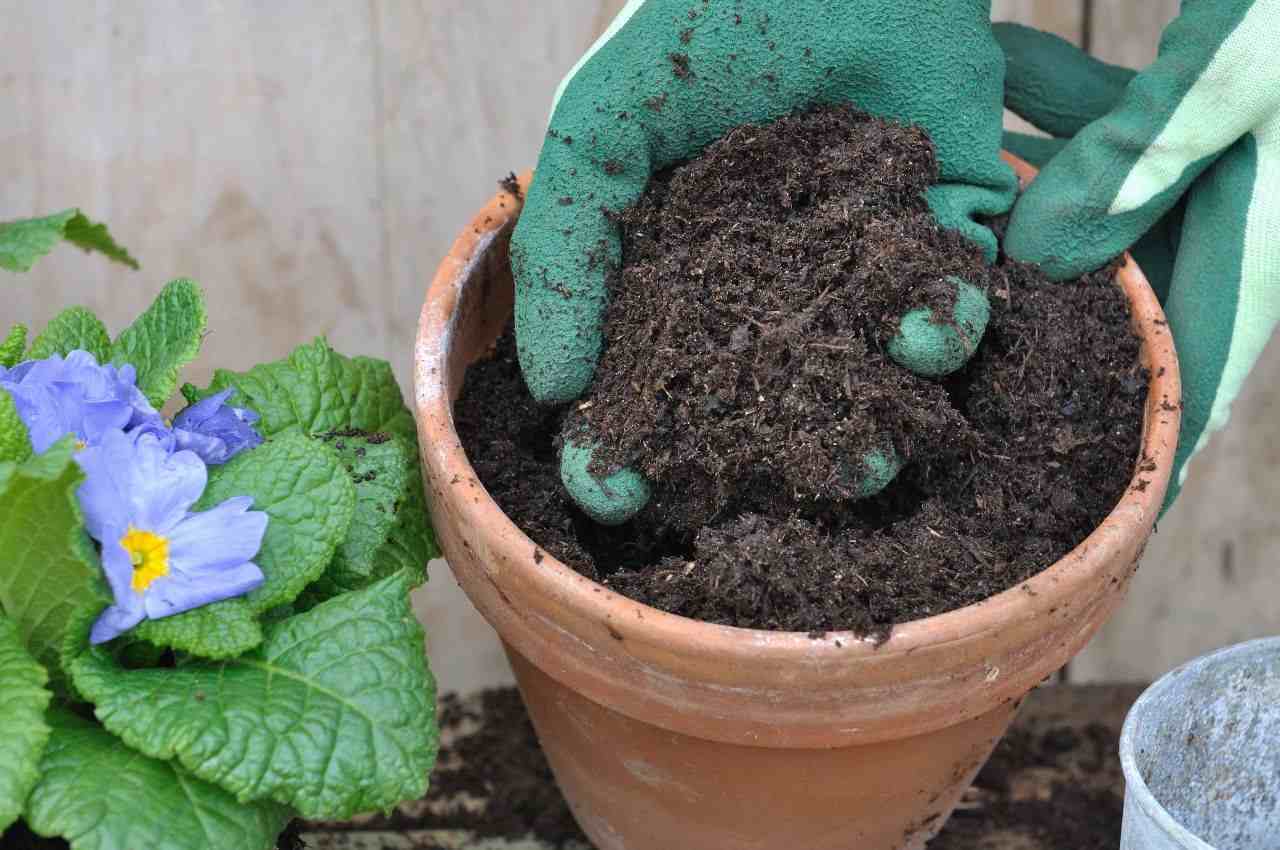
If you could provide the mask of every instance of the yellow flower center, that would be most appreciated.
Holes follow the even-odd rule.
[[[83,450],[87,448],[87,444],[84,440],[77,439],[75,442],[75,449],[77,452]]]
[[[128,531],[120,540],[120,544],[129,555],[134,570],[130,587],[140,595],[147,590],[153,582],[169,573],[169,541],[164,537],[151,532],[138,529],[130,525]]]

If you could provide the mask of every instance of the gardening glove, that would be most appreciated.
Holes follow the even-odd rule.
[[[990,29],[990,0],[722,0],[631,0],[561,86],[537,167],[512,243],[518,353],[530,393],[542,402],[566,402],[579,396],[589,385],[600,354],[608,274],[620,265],[620,235],[608,212],[624,210],[641,196],[653,172],[698,155],[707,145],[740,124],[768,121],[816,103],[850,103],[872,114],[922,125],[935,141],[942,176],[927,198],[941,225],[960,230],[994,258],[997,240],[975,217],[1002,213],[1010,207],[1016,185],[1012,171],[1000,161],[1003,61]],[[889,351],[901,364],[922,374],[941,375],[960,367],[981,338],[988,306],[982,291],[965,283],[956,302],[972,309],[953,324],[932,324],[923,310],[912,312]],[[589,472],[591,440],[569,439],[562,452],[562,480],[577,503],[598,522],[615,525],[633,516],[648,500],[648,486],[640,475],[628,469],[602,479]],[[863,459],[859,491],[869,495],[886,486],[901,465],[898,457],[885,452]]]
[[[1228,420],[1230,406],[1280,318],[1280,53],[1280,0],[1184,0],[1181,15],[1166,28],[1157,60],[1140,74],[1099,63],[1055,37],[1016,26],[998,25],[997,36],[1008,57],[1007,102],[1011,109],[1053,135],[1071,137],[1016,204],[1004,245],[1013,258],[1038,263],[1055,279],[1068,279],[1101,265],[1130,246],[1163,303],[1178,352],[1184,390],[1182,430],[1165,509],[1174,501],[1187,474],[1187,463]],[[1040,143],[1039,157],[1053,152]]]

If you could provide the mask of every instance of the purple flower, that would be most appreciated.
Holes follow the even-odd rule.
[[[76,350],[63,357],[56,354],[41,360],[26,361],[8,370],[0,368],[0,388],[11,393],[19,416],[27,427],[34,451],[41,454],[66,434],[74,434],[83,445],[96,445],[108,431],[132,428],[145,423],[160,423],[162,419],[136,385],[136,373],[133,366],[100,366],[95,357],[86,351]]]
[[[87,477],[78,491],[88,533],[101,544],[103,565],[115,602],[100,615],[91,632],[91,643],[98,644],[112,639],[146,619],[157,619],[244,594],[260,586],[265,576],[251,559],[257,554],[269,519],[264,512],[250,511],[252,497],[234,497],[207,511],[191,513],[189,508],[201,497],[208,479],[205,464],[191,451],[170,452],[153,433],[142,431],[131,435],[115,429],[76,456]]]
[[[250,409],[231,406],[226,403],[235,390],[227,389],[187,407],[176,416],[173,424],[177,450],[194,450],[207,464],[214,465],[224,463],[243,450],[255,448],[264,440],[253,426],[261,417]]]

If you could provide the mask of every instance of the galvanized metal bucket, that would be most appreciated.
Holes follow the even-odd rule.
[[[1126,718],[1120,745],[1126,792],[1121,850],[1280,850],[1280,637],[1239,644],[1195,660],[1167,674],[1143,694]]]

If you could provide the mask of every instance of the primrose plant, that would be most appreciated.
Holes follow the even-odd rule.
[[[434,684],[408,598],[437,549],[426,518],[413,421],[387,363],[337,354],[322,339],[299,347],[285,359],[240,372],[216,370],[210,387],[181,386],[182,401],[173,405],[181,368],[196,358],[207,325],[203,295],[193,282],[176,279],[115,339],[89,310],[75,307],[60,313],[29,344],[27,328],[16,324],[0,342],[0,830],[65,840],[74,848],[271,848],[293,817],[340,819],[423,795],[436,752]],[[105,230],[73,210],[47,218],[0,224],[0,267],[23,271],[61,239],[137,267]]]

